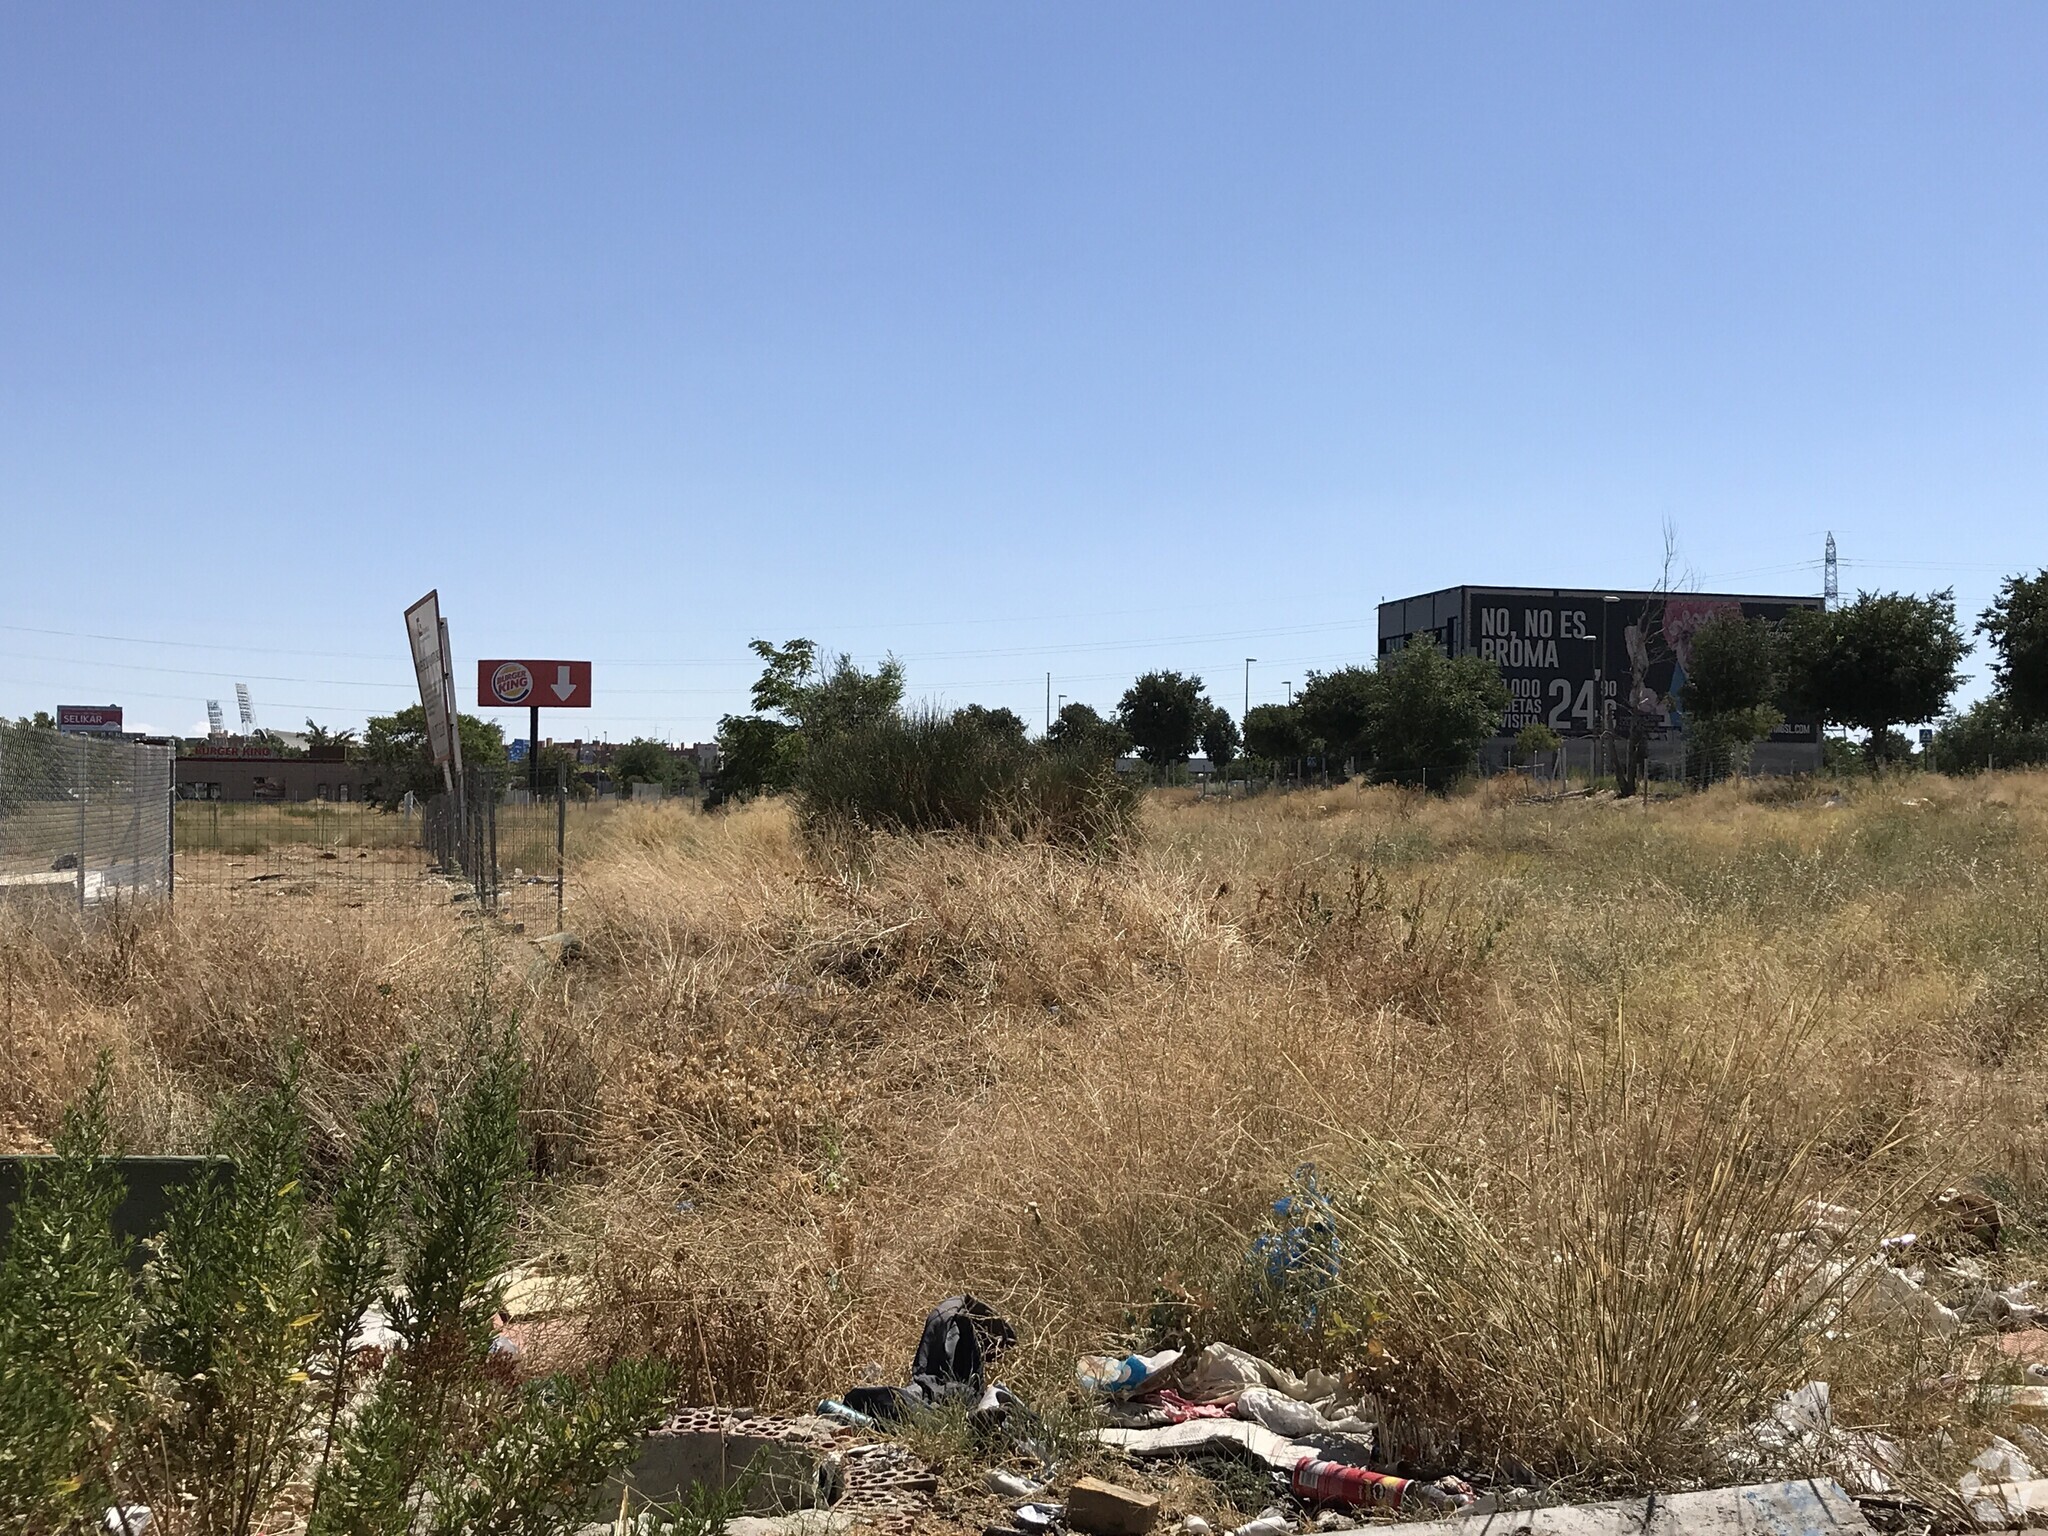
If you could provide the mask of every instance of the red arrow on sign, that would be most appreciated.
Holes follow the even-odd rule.
[[[479,708],[533,707],[586,708],[592,705],[592,664],[587,661],[512,659],[485,659],[478,662],[477,700]]]

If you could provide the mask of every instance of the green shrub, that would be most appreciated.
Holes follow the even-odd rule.
[[[137,1280],[111,1222],[123,1190],[109,1130],[106,1071],[66,1117],[53,1160],[30,1176],[0,1275],[0,1527],[36,1531],[99,1526],[106,1509],[179,1510],[176,1528],[238,1535],[269,1526],[297,1485],[311,1484],[305,1529],[314,1536],[406,1536],[417,1531],[549,1532],[580,1517],[596,1483],[630,1456],[634,1437],[663,1410],[668,1373],[653,1362],[630,1361],[587,1383],[560,1377],[521,1388],[487,1365],[526,1157],[516,1115],[524,1070],[513,1031],[479,1030],[466,1053],[463,1081],[441,1085],[438,1115],[423,1107],[410,1063],[364,1116],[342,1165],[317,1188],[306,1159],[307,1119],[294,1060],[270,1092],[229,1105],[213,1137],[226,1160],[177,1195]],[[389,1315],[405,1346],[387,1354],[350,1348],[375,1306]]]
[[[1513,752],[1514,761],[1519,765],[1528,765],[1540,757],[1547,758],[1562,746],[1562,736],[1548,725],[1538,722],[1533,722],[1522,727],[1514,737]]]
[[[1013,732],[993,729],[977,714],[924,709],[887,717],[812,746],[797,781],[798,813],[808,831],[830,835],[852,830],[902,832],[957,831],[980,837],[1040,838],[1067,845],[1096,845],[1126,834],[1133,823],[1139,791],[1116,774],[1113,758],[1084,746],[1066,748],[1023,740]]]
[[[2037,766],[2048,761],[2048,726],[2021,724],[2003,695],[1994,694],[1963,712],[1942,720],[1927,753],[1931,766],[1949,774],[1971,774],[1989,769]]]

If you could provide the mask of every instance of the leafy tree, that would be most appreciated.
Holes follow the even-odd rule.
[[[1157,772],[1186,761],[1193,754],[1213,704],[1203,693],[1201,679],[1171,671],[1156,671],[1141,675],[1120,699],[1117,721],[1134,744],[1140,758]]]
[[[1507,686],[1495,664],[1476,655],[1448,657],[1432,638],[1423,637],[1380,658],[1376,676],[1376,699],[1368,735],[1373,773],[1378,778],[1444,789],[1475,766],[1482,743],[1497,733],[1510,705]]]
[[[1104,718],[1093,707],[1075,701],[1064,706],[1055,718],[1047,737],[1054,746],[1071,755],[1093,759],[1114,759],[1130,749],[1130,739],[1118,723]]]
[[[1244,728],[1244,745],[1249,755],[1272,765],[1277,772],[1279,767],[1300,757],[1305,749],[1299,715],[1290,705],[1263,704],[1248,710]]]
[[[1999,694],[2004,698],[2010,723],[2024,728],[2048,722],[2048,569],[2033,577],[2011,576],[2004,581],[1993,604],[1982,615],[1975,629],[1990,639],[1995,655],[1993,670]]]
[[[1028,738],[1028,727],[1025,721],[1013,711],[1005,707],[991,709],[977,704],[970,704],[955,712],[955,718],[967,729],[979,731],[997,740],[1008,743],[1023,744]]]
[[[356,745],[356,733],[351,727],[332,732],[308,717],[305,723],[307,728],[305,738],[308,749],[315,750],[338,747],[346,749]]]
[[[25,717],[11,723],[0,717],[0,773],[11,796],[24,799],[48,800],[64,797],[76,776],[76,768],[67,763],[61,742],[48,715],[40,711],[33,719]]]
[[[1724,769],[1736,767],[1754,742],[1770,734],[1784,719],[1776,702],[1782,691],[1779,628],[1763,618],[1747,618],[1732,610],[1714,614],[1693,631],[1689,643],[1690,657],[1680,700],[1687,722],[1688,752],[1696,782],[1706,782]]]
[[[1372,756],[1371,731],[1380,693],[1381,675],[1367,668],[1351,666],[1328,673],[1309,671],[1304,687],[1296,694],[1293,708],[1307,749],[1320,753],[1327,768],[1353,761],[1363,764]]]
[[[1929,766],[1949,774],[1971,774],[1993,768],[2029,767],[2048,763],[2048,724],[2021,724],[2006,694],[2002,691],[1980,701],[1961,714],[1948,717],[1940,725],[1928,750]]]
[[[1517,764],[1526,765],[1556,752],[1562,746],[1562,736],[1548,725],[1540,722],[1532,722],[1519,730],[1514,740],[1513,757]]]
[[[710,808],[731,799],[788,790],[795,785],[808,749],[835,736],[872,727],[896,715],[902,699],[903,668],[892,655],[873,672],[864,672],[843,652],[826,665],[813,641],[798,638],[780,646],[756,638],[749,646],[764,662],[764,671],[751,690],[755,715],[722,717],[719,728],[721,763],[716,788],[706,803]]]
[[[765,716],[725,716],[720,719],[717,738],[721,760],[713,790],[706,800],[706,808],[714,808],[728,800],[785,791],[794,785],[798,758],[792,747],[796,727]]]
[[[890,655],[873,673],[863,672],[845,652],[828,660],[820,655],[814,642],[799,638],[779,647],[757,638],[749,646],[767,665],[751,691],[756,712],[781,716],[811,742],[839,732],[861,728],[893,715],[900,705],[903,691],[903,665]]]
[[[1237,723],[1227,710],[1219,705],[1211,709],[1202,729],[1201,746],[1215,772],[1222,773],[1237,756],[1240,744],[1240,735]]]
[[[580,771],[581,767],[570,747],[564,743],[550,741],[538,745],[538,778],[543,795],[554,793],[558,785],[566,784],[572,795],[582,796],[588,793],[588,787]]]
[[[1957,625],[1952,590],[1927,595],[1859,593],[1854,601],[1830,612],[1796,610],[1785,623],[1788,696],[1822,714],[1829,722],[1863,730],[1870,736],[1865,755],[1873,771],[1897,754],[1891,733],[1896,726],[1939,716],[1961,679],[1958,666],[1970,647]]]
[[[611,779],[622,788],[641,782],[656,784],[669,791],[687,788],[695,783],[695,763],[679,757],[666,743],[655,739],[642,737],[621,745],[613,752],[609,768]]]
[[[395,808],[408,792],[427,798],[443,788],[441,769],[432,762],[423,707],[415,704],[388,716],[372,716],[367,724],[359,757],[373,770],[366,777],[365,794],[386,809]],[[504,773],[510,763],[500,726],[467,714],[458,714],[458,727],[464,768]]]

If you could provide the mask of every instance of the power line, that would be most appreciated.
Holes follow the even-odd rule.
[[[47,663],[52,665],[87,667],[226,680],[281,682],[327,686],[368,687],[405,687],[411,685],[403,677],[391,682],[364,680],[257,674],[239,670],[181,668],[78,657],[54,657],[0,650],[0,658]]]
[[[0,631],[70,639],[81,639],[169,648],[224,651],[240,654],[293,655],[325,659],[385,661],[390,659],[389,655],[296,650],[266,645],[226,645],[99,633],[58,630],[0,623]]]

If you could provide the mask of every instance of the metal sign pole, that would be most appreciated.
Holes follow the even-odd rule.
[[[567,789],[567,769],[565,763],[558,768],[557,805],[557,933],[564,930],[565,846]]]
[[[530,705],[529,735],[528,739],[529,785],[531,798],[537,805],[540,787],[539,732],[539,704]]]

